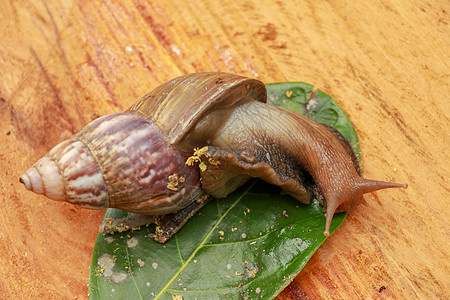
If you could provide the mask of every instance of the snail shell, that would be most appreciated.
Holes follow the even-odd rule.
[[[144,119],[132,113],[119,113],[105,116],[91,122],[72,138],[59,144],[24,174],[21,178],[27,188],[35,192],[56,200],[66,201],[70,203],[89,208],[100,208],[112,207],[143,214],[163,214],[179,210],[187,205],[201,193],[198,169],[188,167],[185,162],[189,154],[175,150],[167,144],[153,125]],[[183,181],[177,188],[167,189],[169,175],[175,175]]]
[[[125,112],[106,116],[91,122],[71,139],[59,144],[27,171],[20,179],[27,189],[56,200],[60,200],[91,208],[113,207],[142,214],[157,215],[178,211],[196,200],[201,194],[206,193],[214,197],[224,197],[244,183],[251,177],[257,177],[279,186],[288,194],[304,203],[309,203],[313,193],[326,205],[327,214],[325,234],[328,235],[332,217],[335,212],[347,210],[361,202],[362,194],[384,188],[406,187],[406,185],[364,179],[360,177],[358,162],[347,140],[336,130],[317,123],[303,116],[284,109],[266,104],[266,91],[263,82],[227,73],[197,73],[176,78],[161,85],[138,101]],[[185,164],[193,156],[198,164],[192,166]]]
[[[176,78],[162,85],[141,99],[126,112],[113,114],[98,118],[81,129],[72,139],[60,143],[21,176],[20,180],[27,189],[55,200],[64,201],[84,207],[100,209],[110,207],[137,213],[157,215],[178,211],[196,199],[202,192],[198,167],[188,167],[185,163],[194,148],[208,143],[204,138],[204,133],[197,134],[194,142],[192,137],[181,142],[191,129],[210,110],[233,106],[244,98],[249,97],[265,100],[265,86],[257,80],[229,74],[196,73],[187,76]],[[220,122],[214,122],[206,128],[212,132],[221,126]]]

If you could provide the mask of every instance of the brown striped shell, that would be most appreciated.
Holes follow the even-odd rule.
[[[179,210],[187,205],[201,193],[198,169],[187,166],[185,162],[189,154],[175,150],[167,144],[152,124],[137,115],[129,113],[119,113],[105,116],[90,123],[72,138],[57,145],[21,177],[27,188],[56,200],[60,200],[88,208],[101,208],[112,207],[138,213],[162,214]],[[34,172],[41,176],[33,176]],[[44,178],[40,182],[37,178]]]

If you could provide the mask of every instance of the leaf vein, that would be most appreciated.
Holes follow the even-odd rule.
[[[182,257],[181,250],[179,245],[179,241],[178,240],[177,235],[174,236],[175,240],[178,253],[181,263],[182,265],[184,262],[184,261]]]
[[[222,214],[219,204],[219,202],[216,198],[216,205],[219,217],[220,216],[222,216]]]
[[[125,246],[127,262],[128,264],[128,270],[135,286],[139,295],[140,299],[142,300],[143,298],[140,291],[139,287],[135,279],[134,275],[132,271],[131,262],[129,253],[128,248],[129,247]]]

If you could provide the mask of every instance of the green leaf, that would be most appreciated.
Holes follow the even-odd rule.
[[[147,236],[155,227],[112,235],[98,234],[92,258],[89,287],[90,299],[112,298],[117,299],[170,299],[174,296],[181,296],[185,299],[271,299],[284,289],[296,276],[326,238],[323,234],[325,220],[322,208],[314,198],[311,205],[305,205],[288,196],[282,195],[280,189],[258,180],[253,180],[223,200],[212,200],[188,221],[186,225],[165,244],[160,244]],[[313,86],[303,83],[280,83],[267,85],[269,102],[306,115],[320,122],[334,126],[350,140],[355,149],[359,153],[355,132],[349,120],[335,102],[327,95],[320,91],[313,92]],[[121,218],[130,214],[119,210],[108,209],[105,218]],[[345,213],[334,215],[331,228],[331,233],[342,223]]]

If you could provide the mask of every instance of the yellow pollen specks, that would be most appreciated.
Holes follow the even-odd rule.
[[[287,91],[286,93],[286,97],[290,99],[292,97],[293,93],[293,91]]]
[[[177,174],[173,174],[168,176],[168,181],[167,188],[173,191],[178,191],[178,185],[186,181],[184,176],[179,177]]]
[[[218,165],[221,163],[218,161],[216,161],[211,158],[208,159],[210,160],[208,160],[211,165]]]
[[[105,271],[103,267],[101,265],[97,270],[95,275],[96,277],[100,277],[104,272]]]
[[[199,157],[203,155],[207,155],[205,156],[209,157],[209,154],[205,153],[208,151],[208,146],[206,146],[200,149],[198,148],[194,148],[194,156],[198,156]]]
[[[116,221],[112,218],[105,218],[103,226],[103,232],[114,234],[116,232],[120,233],[126,231],[127,231],[131,228],[124,222],[119,222],[121,223],[115,222]]]
[[[202,161],[202,156],[204,156],[207,158],[210,158],[210,156],[207,152],[208,150],[208,146],[204,147],[199,149],[200,148],[194,148],[194,152],[193,155],[188,158],[185,165],[192,166],[195,164],[193,163],[199,163],[199,167],[202,172],[204,172],[207,168],[206,164]],[[220,163],[210,159],[209,160],[209,162],[214,165],[216,165]]]
[[[193,166],[196,161],[198,158],[193,156],[192,156],[188,158],[186,162],[186,165],[191,166]]]

